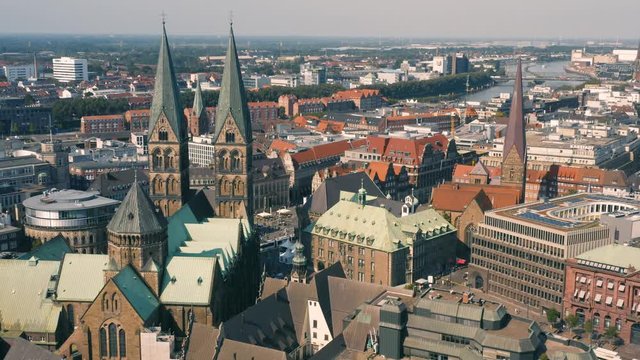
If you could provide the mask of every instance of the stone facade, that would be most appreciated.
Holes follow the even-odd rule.
[[[74,230],[69,230],[49,229],[30,226],[25,226],[25,236],[39,243],[43,243],[50,240],[61,234],[67,241],[69,245],[75,252],[89,254],[100,254],[105,252],[107,244],[107,237],[105,228],[106,222],[98,226]]]
[[[177,135],[172,129],[166,116],[161,116],[156,123],[156,125],[149,135],[149,155],[151,162],[149,171],[150,191],[150,197],[166,217],[170,216],[176,212],[186,201],[189,186],[188,177],[188,148],[185,139],[179,139]]]

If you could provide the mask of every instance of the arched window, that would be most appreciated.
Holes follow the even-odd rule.
[[[69,321],[70,329],[73,329],[75,326],[75,322],[73,305],[69,304],[68,306],[67,304],[67,314]]]
[[[231,159],[231,169],[232,171],[236,171],[240,170],[240,155],[238,151],[234,150],[235,151],[232,151],[230,155]]]
[[[231,132],[227,132],[225,135],[225,142],[228,143],[235,143],[235,133]]]
[[[108,327],[109,335],[109,356],[112,357],[117,357],[117,337],[116,326],[114,323],[110,323]]]
[[[175,167],[175,153],[173,149],[167,149],[166,151],[165,149],[164,157],[165,163],[164,165],[166,169],[174,169]]]
[[[84,245],[86,244],[86,239],[84,235],[82,236],[81,237],[81,244]]]
[[[117,295],[114,293],[111,300],[112,301],[113,311],[118,311],[118,302]]]
[[[161,129],[159,132],[159,140],[162,141],[168,141],[168,133],[165,129]]]
[[[600,320],[600,316],[599,313],[594,313],[592,322],[593,324],[593,328],[596,329],[599,327]]]
[[[101,327],[99,331],[100,349],[99,349],[101,358],[102,357],[106,357],[107,355],[107,338],[106,331],[104,327]]]
[[[119,353],[120,357],[126,357],[126,338],[124,329],[120,329],[119,332]]]
[[[228,154],[226,150],[221,150],[218,154],[217,159],[218,165],[217,163],[218,170],[223,170],[227,169],[228,171],[227,164]]]
[[[163,165],[163,158],[160,149],[156,149],[153,153],[153,170],[161,170]]]
[[[611,325],[611,319],[609,315],[606,315],[604,319],[604,327],[605,329],[610,327]]]
[[[622,322],[620,318],[616,319],[615,323],[615,327],[618,332],[621,331],[622,326]]]

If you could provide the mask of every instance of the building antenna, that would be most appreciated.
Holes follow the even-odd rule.
[[[34,65],[35,77],[37,81],[39,79],[39,75],[38,71],[37,62],[36,54],[34,51],[33,55],[33,59]]]

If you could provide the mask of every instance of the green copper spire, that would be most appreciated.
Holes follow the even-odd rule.
[[[193,114],[198,117],[202,116],[204,112],[204,105],[202,97],[202,92],[199,81],[197,81],[197,86],[195,92],[193,105],[192,110]]]
[[[247,104],[245,90],[243,83],[241,69],[237,53],[233,30],[231,25],[228,46],[225,62],[221,90],[216,111],[215,132],[215,138],[219,138],[220,133],[224,126],[226,120],[230,115],[235,122],[240,132],[248,145],[252,140],[250,116]]]
[[[186,137],[186,124],[183,118],[182,109],[179,100],[179,94],[167,37],[164,22],[163,20],[163,29],[155,81],[154,94],[152,102],[150,119],[149,124],[149,132],[153,131],[156,123],[162,115],[166,116],[171,128],[179,140]]]

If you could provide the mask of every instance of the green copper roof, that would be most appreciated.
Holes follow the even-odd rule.
[[[158,61],[155,81],[154,94],[152,102],[150,119],[149,124],[149,130],[152,131],[159,118],[164,114],[168,120],[173,131],[179,139],[185,138],[187,132],[185,122],[182,113],[183,109],[180,104],[176,78],[174,71],[171,55],[165,28],[163,22],[163,30]]]
[[[159,306],[159,302],[155,295],[151,291],[144,282],[130,265],[128,265],[119,272],[113,279],[114,282],[118,287],[122,293],[141,318],[145,321],[150,317]]]
[[[215,138],[218,138],[226,119],[230,116],[234,119],[240,132],[248,144],[252,141],[250,115],[247,104],[245,90],[243,83],[241,69],[237,54],[235,41],[232,26],[230,32],[227,52],[224,67],[222,84],[216,112],[215,131]]]
[[[62,235],[57,235],[57,236],[48,241],[29,252],[22,255],[18,258],[22,260],[27,260],[34,257],[40,260],[60,261],[64,258],[65,254],[72,252],[72,250],[67,243],[65,239]]]
[[[160,213],[156,212],[155,206],[149,198],[146,192],[141,188],[140,183],[136,182],[132,186],[109,223],[107,229],[112,232],[122,234],[147,234],[160,232],[167,227],[167,221]]]
[[[197,85],[195,92],[193,105],[192,110],[194,114],[198,117],[202,116],[205,112],[204,111],[204,103],[202,97],[202,92],[201,87],[199,82],[198,80]]]

